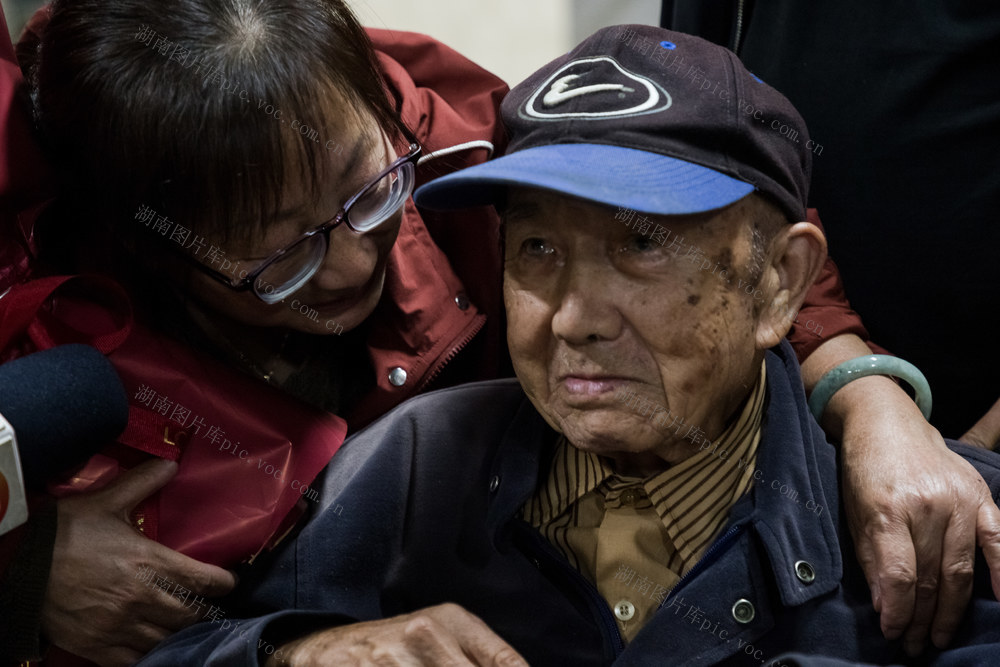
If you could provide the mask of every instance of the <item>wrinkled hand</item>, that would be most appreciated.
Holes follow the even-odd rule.
[[[482,620],[455,604],[443,604],[405,615],[377,621],[358,623],[324,630],[285,645],[268,660],[267,667],[291,666],[300,667],[348,664],[356,667],[369,666],[440,666],[457,667],[469,665],[484,667],[529,667],[519,654],[491,630]]]
[[[145,463],[127,472],[99,491],[60,499],[58,503],[58,525],[52,564],[42,615],[42,630],[49,642],[105,666],[132,665],[168,635],[197,621],[197,612],[155,586],[149,586],[136,577],[145,568],[184,586],[194,594],[208,597],[226,594],[235,586],[235,577],[226,570],[188,558],[145,537],[131,525],[128,515],[136,504],[166,484],[176,472],[176,464],[160,460]]]
[[[941,435],[926,421],[904,391],[882,391],[874,401],[869,393],[863,409],[854,410],[845,422],[842,440],[845,507],[859,559],[871,589],[874,607],[880,614],[882,631],[889,640],[902,636],[905,650],[914,655],[923,649],[928,631],[935,646],[944,647],[951,639],[970,599],[977,539],[990,567],[994,594],[1000,599],[1000,513],[985,482],[969,463],[946,448]],[[862,389],[862,379],[840,390]],[[863,378],[867,380],[889,381],[885,378]]]
[[[1000,400],[998,400],[982,418],[968,431],[959,439],[965,443],[989,449],[996,449],[1000,442]]]

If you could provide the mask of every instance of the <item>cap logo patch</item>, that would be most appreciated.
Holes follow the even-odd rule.
[[[556,105],[577,96],[596,92],[611,90],[618,90],[626,92],[634,92],[634,89],[620,84],[594,84],[570,89],[569,83],[581,76],[577,74],[570,74],[556,80],[543,97],[543,105],[547,107]]]
[[[550,76],[532,95],[525,104],[524,113],[529,117],[548,120],[571,118],[598,119],[627,116],[657,112],[669,108],[672,102],[671,96],[659,85],[650,79],[627,71],[612,58],[604,56],[575,60],[566,64]],[[562,106],[572,100],[577,102],[570,107]]]

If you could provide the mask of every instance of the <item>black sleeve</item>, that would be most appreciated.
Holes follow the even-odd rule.
[[[703,2],[703,0],[662,0],[660,20],[660,27],[680,32],[696,35],[727,48],[732,48],[738,10],[737,0],[724,0],[712,2]],[[744,20],[744,32],[753,4],[752,0],[745,0],[743,4]]]
[[[32,510],[31,519],[26,527],[27,532],[11,564],[0,581],[0,646],[4,647],[3,664],[17,664],[23,661],[40,658],[43,649],[41,638],[41,613],[51,565],[57,526],[57,510],[55,502],[48,502]]]

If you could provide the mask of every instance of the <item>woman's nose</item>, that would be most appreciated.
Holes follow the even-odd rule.
[[[376,236],[369,234],[357,234],[342,223],[329,234],[326,254],[319,268],[310,281],[315,288],[330,291],[361,287],[370,279],[376,268],[380,254]]]

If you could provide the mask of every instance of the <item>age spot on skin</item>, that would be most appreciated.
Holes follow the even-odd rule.
[[[697,305],[700,301],[701,297],[695,294],[692,294],[687,297],[687,303],[693,306]]]
[[[732,248],[727,246],[720,251],[718,255],[712,258],[716,262],[721,266],[719,267],[728,270],[733,260],[732,252]]]
[[[733,253],[731,247],[725,247],[715,256],[710,259],[715,263],[716,268],[712,272],[721,277],[726,275],[725,280],[726,284],[731,286],[735,284],[731,277],[732,275]]]

